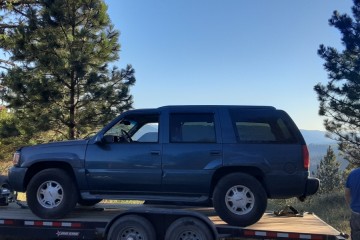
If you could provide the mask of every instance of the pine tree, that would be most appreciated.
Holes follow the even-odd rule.
[[[21,129],[21,124],[19,124],[17,128],[13,113],[8,111],[5,107],[0,107],[0,166],[4,162],[11,162],[12,156],[16,149],[21,145],[29,143],[29,139],[25,136],[19,137]]]
[[[109,64],[119,59],[120,46],[118,42],[119,32],[115,30],[108,16],[106,4],[101,0],[24,0],[22,1],[7,1],[7,5],[0,5],[5,14],[0,17],[3,21],[8,20],[7,24],[0,25],[0,46],[10,57],[2,62],[5,70],[1,75],[1,84],[5,89],[2,100],[14,111],[14,115],[29,126],[27,133],[36,136],[39,132],[52,131],[57,133],[57,138],[73,139],[91,132],[95,131],[123,111],[132,107],[132,97],[129,92],[129,88],[135,83],[134,70],[131,65],[121,70],[116,67],[109,68]]]
[[[360,0],[354,0],[354,5],[352,9],[353,18],[346,14],[341,14],[335,11],[332,17],[329,21],[330,26],[337,28],[342,35],[341,39],[344,49],[339,51],[333,47],[326,47],[321,44],[318,52],[319,56],[325,60],[324,67],[328,74],[329,82],[325,85],[319,83],[314,88],[317,94],[320,103],[319,114],[325,117],[324,126],[333,138],[339,142],[339,149],[350,163],[360,166],[360,72]]]
[[[322,159],[317,167],[317,172],[316,170],[315,176],[320,179],[321,183],[320,186],[319,193],[330,193],[338,189],[342,186],[342,174],[340,170],[340,163],[337,161],[336,156],[332,148],[329,145],[329,147],[326,154]]]

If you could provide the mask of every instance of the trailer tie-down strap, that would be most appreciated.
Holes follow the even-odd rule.
[[[288,205],[283,208],[283,209],[276,211],[274,211],[274,215],[276,216],[280,216],[297,217],[302,217],[304,216],[304,212],[303,211],[299,211],[297,210],[293,207],[289,205]]]

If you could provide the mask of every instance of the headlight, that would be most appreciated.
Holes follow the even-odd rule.
[[[20,152],[15,152],[13,156],[13,163],[15,166],[19,165],[20,161]]]

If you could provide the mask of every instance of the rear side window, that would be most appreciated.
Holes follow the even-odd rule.
[[[287,119],[282,116],[279,112],[273,111],[249,110],[243,110],[232,109],[230,112],[232,122],[237,139],[238,142],[243,143],[296,143],[297,140],[291,129],[291,123],[287,122]]]
[[[212,143],[216,142],[215,126],[214,119],[214,114],[197,114],[177,113],[170,115],[170,142],[175,143]]]

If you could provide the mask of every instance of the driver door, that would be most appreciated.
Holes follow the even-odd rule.
[[[101,144],[89,144],[86,155],[86,163],[87,177],[90,192],[121,194],[127,193],[128,194],[147,194],[161,190],[161,177],[162,173],[161,166],[161,156],[160,152],[161,148],[158,135],[158,115],[147,116],[137,115],[135,116],[127,116],[112,127],[104,135],[105,141]],[[128,136],[124,136],[123,130],[127,132]],[[132,142],[126,140],[129,136]]]

